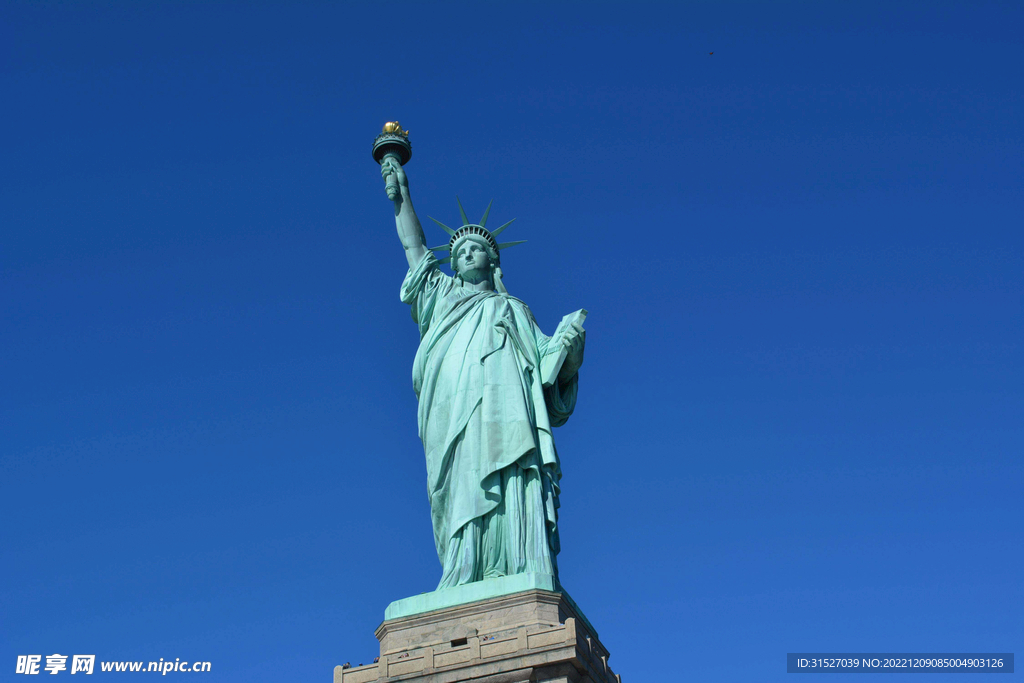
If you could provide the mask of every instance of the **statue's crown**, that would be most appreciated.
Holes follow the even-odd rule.
[[[458,230],[453,230],[436,219],[427,216],[451,236],[448,244],[429,248],[435,252],[448,252],[449,256],[438,261],[442,263],[448,263],[456,253],[457,248],[464,240],[476,238],[482,240],[488,247],[489,256],[496,264],[500,262],[500,251],[525,242],[527,240],[499,243],[495,238],[511,224],[516,218],[509,221],[492,231],[487,230],[485,226],[491,206],[490,202],[479,223],[470,223],[458,198],[457,199],[460,213],[463,224]]]

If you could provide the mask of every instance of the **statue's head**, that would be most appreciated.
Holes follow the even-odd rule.
[[[456,235],[452,242],[450,257],[451,268],[466,281],[475,283],[491,277],[493,271],[500,264],[500,257],[494,240],[485,229],[481,229],[485,234],[465,231],[465,228],[479,226],[464,226]]]
[[[450,255],[440,262],[450,262],[453,271],[468,282],[479,282],[485,279],[490,279],[497,289],[501,292],[500,250],[522,243],[526,240],[499,244],[494,238],[516,219],[509,221],[492,232],[485,227],[490,208],[490,203],[478,224],[469,223],[460,201],[458,202],[463,225],[457,230],[453,230],[436,219],[430,218],[452,237],[447,245],[431,248],[431,251],[447,251]]]

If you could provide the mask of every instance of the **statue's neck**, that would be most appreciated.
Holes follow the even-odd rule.
[[[463,286],[468,289],[479,291],[493,291],[494,289],[492,282],[488,279],[485,279],[474,283],[463,279]]]
[[[469,271],[461,276],[464,288],[472,289],[478,291],[493,291],[494,287],[493,283],[489,277],[481,271]]]

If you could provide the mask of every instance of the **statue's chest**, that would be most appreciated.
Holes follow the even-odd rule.
[[[449,295],[450,305],[444,315],[445,320],[441,328],[446,330],[452,345],[451,352],[458,353],[460,348],[483,346],[492,347],[499,345],[510,327],[515,328],[516,314],[508,298],[500,295],[475,293],[471,295]]]
[[[446,297],[444,303],[443,316],[447,318],[458,319],[486,320],[507,317],[514,315],[508,298],[491,292],[467,292],[457,289]]]

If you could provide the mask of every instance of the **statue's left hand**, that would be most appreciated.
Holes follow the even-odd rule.
[[[564,382],[569,380],[577,373],[583,362],[586,332],[579,323],[573,323],[572,328],[567,330],[562,340],[562,344],[566,347],[567,351],[566,357],[559,372],[559,380]]]

